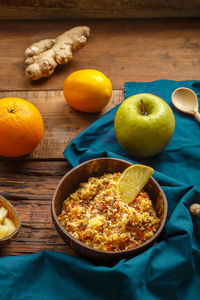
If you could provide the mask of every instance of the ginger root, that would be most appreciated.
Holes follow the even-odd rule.
[[[200,218],[200,204],[194,203],[196,204],[192,204],[189,209],[191,214],[196,216]]]
[[[25,51],[26,60],[25,61],[26,69],[25,73],[28,78],[32,80],[37,80],[43,77],[48,77],[52,75],[57,65],[61,65],[66,64],[73,59],[72,51],[82,48],[86,44],[87,38],[89,35],[90,31],[89,27],[85,26],[78,26],[80,27],[75,27],[67,31],[60,35],[55,39],[45,39],[33,44],[28,48]]]

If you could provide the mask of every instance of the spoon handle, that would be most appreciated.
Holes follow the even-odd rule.
[[[200,122],[200,113],[199,112],[195,112],[194,115],[199,122]]]

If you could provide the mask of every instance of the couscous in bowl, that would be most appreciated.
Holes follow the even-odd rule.
[[[163,229],[166,220],[167,210],[167,201],[164,193],[156,180],[151,177],[141,193],[140,198],[144,196],[144,205],[148,204],[152,202],[154,208],[156,212],[156,216],[152,224],[148,225],[149,220],[146,225],[148,238],[141,237],[138,228],[129,228],[128,233],[120,229],[124,223],[120,221],[121,215],[118,219],[115,215],[114,224],[109,223],[109,227],[113,230],[112,238],[118,234],[120,238],[116,239],[115,244],[111,243],[111,247],[108,247],[109,243],[105,238],[106,229],[101,232],[106,224],[102,222],[108,217],[101,212],[100,215],[95,215],[95,208],[101,209],[103,205],[102,199],[98,201],[102,191],[97,196],[97,203],[92,209],[86,206],[84,212],[78,216],[78,225],[82,224],[82,230],[85,225],[83,220],[91,209],[91,220],[87,221],[89,232],[94,232],[90,230],[95,227],[96,237],[91,239],[88,236],[88,232],[84,232],[77,235],[79,231],[77,226],[74,231],[69,229],[62,221],[69,219],[73,228],[73,218],[71,214],[72,210],[68,207],[72,201],[77,210],[76,200],[78,199],[76,192],[80,192],[80,187],[85,186],[84,194],[88,188],[87,183],[88,179],[93,181],[97,178],[106,182],[110,181],[104,176],[115,174],[116,177],[132,164],[123,160],[111,158],[101,158],[88,161],[74,168],[63,177],[59,183],[52,200],[52,215],[53,221],[58,232],[66,243],[70,245],[73,250],[77,251],[82,255],[88,258],[106,260],[115,260],[132,257],[140,253],[153,245],[158,238]],[[137,218],[135,207],[127,210],[127,207],[116,200],[113,207],[121,205],[118,211],[123,212],[123,217],[126,212],[134,214],[134,218]],[[138,239],[134,236],[135,245],[129,242],[130,238],[134,234],[130,230],[135,230],[139,235]],[[127,238],[127,243],[119,243],[121,238],[125,241]],[[117,210],[113,210],[113,215],[116,214]],[[85,233],[86,240],[82,239]],[[63,210],[63,207],[67,207],[66,211]],[[137,226],[141,225],[139,220]],[[97,243],[100,237],[101,242]],[[93,239],[93,244],[89,241]],[[148,217],[145,211],[145,217]],[[107,205],[105,200],[105,206]]]

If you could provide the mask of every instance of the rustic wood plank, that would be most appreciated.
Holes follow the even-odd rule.
[[[56,22],[52,21],[41,22],[4,22],[0,22],[0,34],[1,38],[0,49],[0,98],[12,96],[25,98],[35,104],[42,113],[45,123],[45,132],[42,142],[34,152],[23,160],[0,160],[0,193],[10,200],[16,207],[22,220],[22,227],[17,237],[8,245],[0,249],[0,256],[25,254],[45,250],[53,250],[71,254],[75,254],[61,239],[57,234],[52,224],[50,212],[51,197],[60,179],[70,168],[66,160],[62,158],[62,153],[66,146],[77,134],[88,126],[108,110],[123,100],[123,82],[128,81],[150,81],[163,78],[178,80],[199,79],[200,43],[200,23],[198,19],[190,20],[184,20],[72,20]],[[85,24],[91,27],[91,35],[86,46],[74,54],[74,59],[69,65],[58,68],[53,76],[47,79],[36,82],[29,82],[24,75],[24,50],[30,44],[43,38],[53,37],[70,28],[81,24]],[[75,111],[66,104],[61,91],[64,80],[69,73],[81,68],[92,68],[101,70],[110,78],[114,88],[113,97],[110,103],[101,113],[89,115]],[[10,14],[13,11],[11,6]]]
[[[97,119],[105,113],[116,105],[123,101],[123,90],[114,90],[113,95],[109,103],[101,112],[93,114],[82,113],[75,110],[69,106],[64,98],[62,91],[16,91],[0,92],[0,98],[9,97],[17,97],[25,99],[30,101],[38,108],[42,115],[44,120],[44,126],[45,128],[43,138],[40,144],[30,155],[25,157],[25,159],[43,159],[41,158],[50,159],[56,159],[63,158],[63,152],[70,141]]]
[[[107,75],[110,79],[114,89],[122,89],[125,81],[150,81],[160,79],[186,80],[199,78],[200,44],[200,24],[199,19],[157,20],[131,20],[80,20],[54,21],[37,21],[33,22],[27,21],[4,21],[0,22],[0,34],[1,38],[0,51],[0,90],[48,90],[62,89],[64,79],[72,72],[79,69],[89,68],[98,69]],[[35,82],[31,82],[26,79],[24,73],[24,51],[28,46],[37,41],[46,38],[56,36],[72,27],[79,25],[88,25],[91,29],[91,34],[86,45],[81,49],[74,53],[74,60],[67,65],[57,68],[54,75],[47,79],[43,79]]]
[[[51,214],[51,200],[55,189],[60,179],[71,167],[66,161],[60,162],[35,162],[5,161],[0,163],[0,194],[7,198],[16,208],[19,214],[22,224],[20,231],[15,239],[5,246],[0,248],[0,256],[11,255],[21,255],[46,250],[60,251],[66,253],[76,255],[63,241],[57,233],[52,223]]]
[[[4,19],[55,19],[78,18],[144,18],[151,17],[157,18],[164,17],[179,17],[183,16],[188,17],[200,15],[200,5],[198,0],[188,0],[184,1],[174,0],[167,0],[169,1],[161,0],[157,1],[153,0],[146,1],[142,0],[138,1],[124,0],[117,1],[113,0],[109,0],[109,6],[107,1],[98,0],[94,1],[84,0],[76,0],[66,1],[58,0],[54,1],[44,0],[35,1],[31,0],[22,1],[20,5],[18,0],[2,0],[0,6],[0,17]]]

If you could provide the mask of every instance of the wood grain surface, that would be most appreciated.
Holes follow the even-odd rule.
[[[63,91],[51,91],[46,91],[0,91],[0,98],[9,97],[16,97],[26,99],[35,105],[40,111],[44,121],[44,134],[41,142],[37,148],[29,155],[23,158],[26,159],[64,159],[63,152],[68,144],[82,131],[109,110],[118,104],[123,101],[123,90],[113,90],[113,94],[109,103],[101,112],[93,114],[78,112],[68,105],[63,95]]]
[[[31,162],[26,161],[22,162],[20,161],[8,161],[0,162],[0,194],[9,200],[14,205],[17,210],[21,220],[22,226],[16,238],[8,244],[3,247],[0,247],[0,256],[9,255],[18,255],[32,253],[39,251],[46,250],[62,251],[66,253],[75,254],[62,240],[56,232],[52,223],[51,214],[51,200],[56,186],[61,178],[71,167],[66,161],[62,162],[49,161]]]
[[[125,81],[151,81],[159,79],[185,80],[194,79],[198,79],[199,75],[200,53],[200,23],[199,19],[182,19],[178,20],[96,20],[46,21],[38,21],[0,22],[0,36],[1,40],[0,47],[0,90],[61,90],[63,85],[64,79],[72,72],[76,70],[88,68],[97,69],[101,71],[110,78],[114,89],[122,89]],[[24,50],[33,43],[49,37],[54,37],[74,26],[86,24],[91,28],[91,34],[86,45],[81,49],[74,53],[74,59],[67,65],[57,67],[54,75],[47,79],[31,82],[24,76]]]
[[[111,108],[123,101],[123,86],[125,81],[136,81],[141,82],[161,79],[184,80],[199,80],[200,52],[200,24],[199,19],[191,19],[137,20],[130,19],[126,20],[74,20],[52,21],[0,21],[0,98],[11,96],[25,98],[34,104],[40,111],[43,117],[45,125],[45,132],[41,143],[32,154],[21,159],[0,159],[0,193],[9,200],[16,207],[22,222],[22,227],[17,237],[6,246],[0,249],[0,256],[28,254],[43,250],[59,251],[71,254],[75,254],[59,237],[52,224],[50,211],[52,195],[60,179],[71,167],[63,156],[64,149],[74,137]],[[30,44],[49,37],[54,37],[72,27],[85,24],[91,28],[91,34],[85,47],[75,52],[73,61],[67,65],[57,68],[54,75],[47,79],[31,82],[26,79],[24,73],[24,51]],[[78,112],[69,107],[64,98],[62,92],[63,82],[67,75],[76,70],[85,68],[98,69],[110,78],[113,86],[113,96],[108,106],[101,112],[97,114],[87,114]],[[11,16],[14,8],[10,6]],[[0,15],[4,10],[0,9]]]
[[[38,1],[30,0],[23,1],[15,0],[1,0],[0,5],[0,17],[4,19],[53,19],[86,18],[145,18],[178,17],[183,17],[200,16],[200,4],[198,0],[186,0],[182,1],[178,0],[147,0],[149,1],[141,0],[136,1],[126,0],[94,0],[96,1],[88,0],[69,0],[71,1],[56,0],[52,1],[48,0],[36,0]]]

